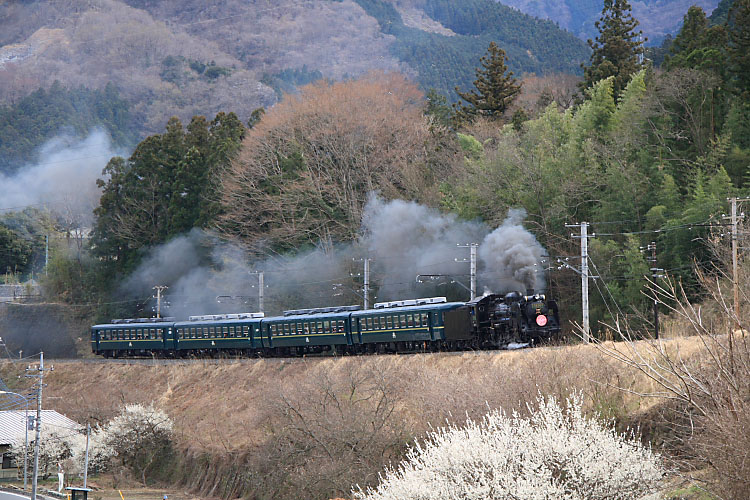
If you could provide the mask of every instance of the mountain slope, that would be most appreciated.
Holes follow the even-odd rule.
[[[603,0],[498,0],[503,4],[513,7],[528,14],[553,21],[583,39],[593,38],[598,34],[594,24],[598,19],[601,13],[603,5]],[[701,7],[709,14],[718,4],[720,0],[642,0],[629,2],[633,9],[633,14],[640,22],[640,27],[649,41],[649,45],[658,44],[665,35],[677,33],[682,23],[682,19],[690,6],[697,5]]]
[[[244,122],[255,108],[272,106],[280,97],[280,92],[321,77],[337,80],[357,76],[371,70],[399,71],[418,81],[424,89],[434,88],[455,100],[454,87],[469,88],[474,78],[474,71],[491,40],[507,50],[511,70],[520,73],[576,72],[589,55],[585,44],[548,21],[535,19],[491,0],[314,0],[300,1],[246,0],[164,2],[153,0],[84,0],[77,2],[34,1],[26,2],[0,2],[0,105],[12,104],[39,88],[49,89],[56,80],[65,88],[102,89],[111,82],[130,105],[129,112],[141,136],[160,132],[169,117],[176,115],[185,122],[194,114],[213,115],[219,111],[235,111]]]

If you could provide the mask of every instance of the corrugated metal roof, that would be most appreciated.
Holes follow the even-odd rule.
[[[15,410],[13,411],[0,411],[0,445],[5,445],[10,444],[15,441],[23,442],[25,437],[26,412]],[[41,431],[43,436],[46,431],[56,430],[81,430],[82,426],[69,418],[53,410],[42,410],[41,420],[42,422]],[[29,441],[33,441],[34,433],[30,429],[29,434]],[[29,411],[28,416],[36,416],[36,411]]]

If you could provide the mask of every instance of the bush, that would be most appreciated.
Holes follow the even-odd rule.
[[[143,483],[146,484],[146,473],[157,460],[171,451],[173,423],[167,414],[151,405],[147,407],[139,404],[132,404],[124,407],[121,413],[110,421],[103,430],[104,444],[112,454],[120,459],[123,465],[129,466],[140,474]],[[107,452],[103,451],[96,456],[106,461]]]
[[[69,473],[79,473],[77,457],[81,457],[81,466],[85,452],[85,436],[72,429],[47,429],[43,422],[39,445],[39,474],[46,479],[51,474],[57,471],[58,464],[63,465],[65,471]],[[11,444],[11,452],[14,456],[19,467],[23,467],[24,439]],[[27,465],[30,472],[33,466],[34,449],[33,434],[29,431],[29,441],[27,451]]]
[[[613,427],[584,417],[582,413],[582,397],[578,395],[568,400],[566,409],[561,408],[553,397],[539,397],[537,409],[527,419],[515,413],[510,417],[499,411],[492,411],[480,422],[469,420],[464,427],[451,426],[431,432],[424,443],[418,443],[407,455],[407,460],[398,467],[388,471],[377,488],[364,491],[358,488],[353,494],[357,500],[446,499],[633,499],[652,492],[664,474],[659,457],[636,441],[616,432]]]

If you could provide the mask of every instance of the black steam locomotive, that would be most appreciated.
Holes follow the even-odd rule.
[[[514,291],[505,295],[492,294],[479,297],[469,302],[448,302],[442,297],[376,303],[373,309],[362,310],[358,305],[285,311],[283,316],[267,317],[260,313],[191,316],[187,321],[148,318],[113,320],[108,324],[94,325],[91,329],[92,352],[108,357],[149,356],[172,357],[227,355],[291,356],[332,351],[339,353],[431,351],[446,350],[508,348],[533,345],[559,337],[560,325],[556,303],[540,294],[523,295]]]
[[[547,300],[544,294],[534,294],[532,290],[525,297],[518,292],[511,292],[504,295],[491,294],[476,298],[466,304],[470,312],[471,330],[476,333],[481,348],[504,348],[509,346],[526,344],[533,345],[558,339],[561,331],[557,303],[553,300]]]

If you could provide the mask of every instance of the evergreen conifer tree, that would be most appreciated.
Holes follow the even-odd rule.
[[[709,26],[709,22],[702,8],[698,6],[691,6],[684,18],[682,28],[675,38],[670,49],[670,54],[667,58],[664,65],[665,69],[669,70],[677,68],[690,68],[713,72],[723,79],[725,68],[725,53],[727,42],[727,35],[724,26]]]
[[[729,60],[729,69],[735,91],[739,94],[750,95],[750,0],[735,0],[730,10],[728,19],[729,39],[729,48],[728,52]]]
[[[478,116],[485,116],[494,120],[500,119],[504,113],[519,94],[521,86],[513,76],[513,72],[509,71],[505,63],[505,53],[503,49],[499,48],[495,42],[491,42],[488,48],[487,54],[480,59],[481,67],[475,69],[476,79],[474,83],[475,88],[467,92],[461,92],[456,86],[456,92],[468,105],[460,104],[454,105],[456,112],[456,116],[459,121],[469,121]]]
[[[642,31],[634,31],[640,22],[631,15],[631,7],[627,0],[605,0],[601,17],[595,24],[600,33],[594,42],[589,39],[588,43],[592,50],[589,66],[583,66],[584,72],[584,79],[580,85],[582,90],[589,88],[595,83],[610,76],[614,76],[614,95],[617,99],[626,86],[632,74],[641,69],[642,65],[640,58],[644,51],[643,43],[646,39],[641,39]]]

